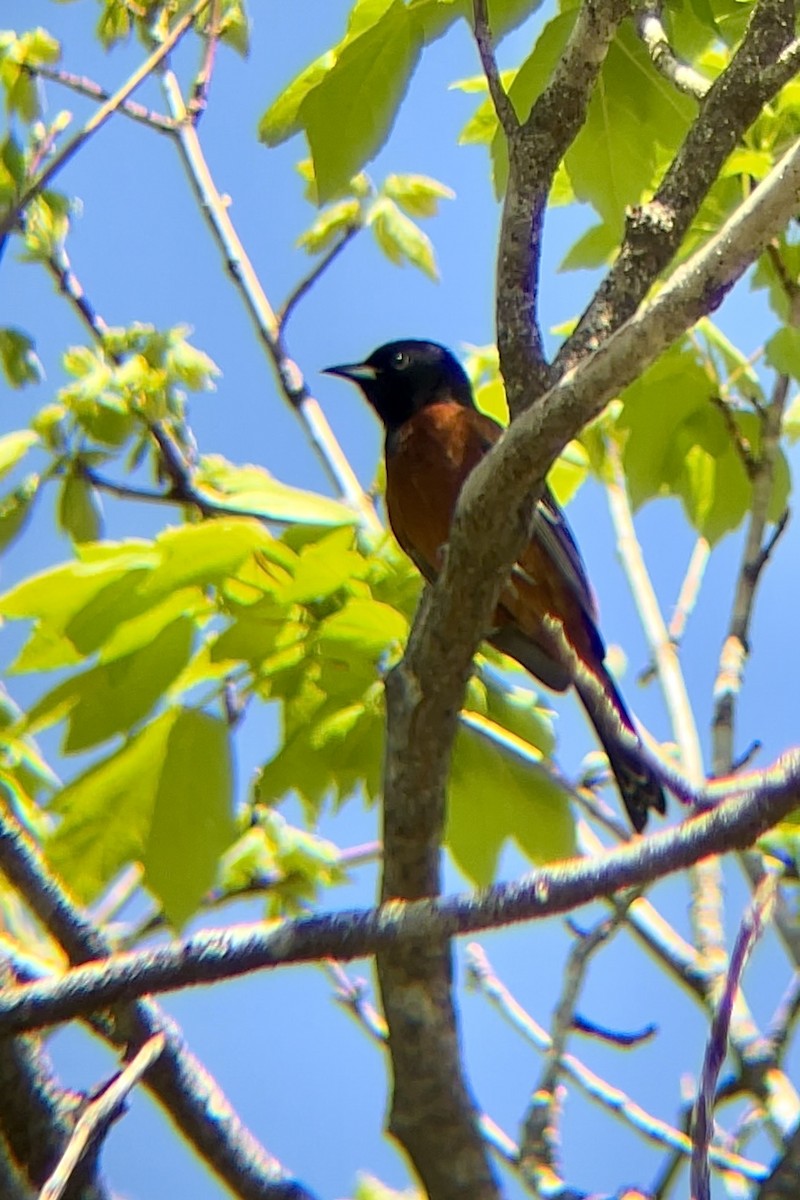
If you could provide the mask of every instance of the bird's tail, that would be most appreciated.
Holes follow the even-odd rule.
[[[663,815],[666,810],[666,801],[661,783],[644,756],[643,747],[624,702],[604,664],[600,664],[595,673],[584,669],[575,681],[576,689],[605,750],[623,802],[635,830],[641,833],[647,822],[648,812],[651,808]]]

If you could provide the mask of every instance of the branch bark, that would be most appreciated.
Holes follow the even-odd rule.
[[[262,922],[207,932],[150,950],[119,954],[69,970],[62,977],[7,990],[0,998],[0,1035],[43,1027],[149,993],[173,990],[288,964],[334,958],[344,961],[403,946],[437,945],[447,938],[567,912],[624,888],[639,887],[687,867],[707,856],[747,847],[795,807],[800,799],[800,750],[785,754],[770,770],[734,780],[735,789],[718,784],[709,790],[709,800],[722,800],[715,807],[672,828],[611,851],[597,859],[576,859],[541,868],[521,882],[493,887],[479,894],[410,902],[390,901],[375,909],[345,911],[286,921],[276,929],[265,929]],[[165,1054],[148,1077],[149,1083],[170,1051],[169,1035]]]

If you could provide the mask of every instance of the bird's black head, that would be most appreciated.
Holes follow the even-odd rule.
[[[348,364],[327,368],[324,372],[352,380],[359,386],[390,434],[423,408],[436,403],[449,402],[472,408],[474,403],[470,382],[459,362],[446,348],[436,343],[414,340],[404,340],[388,343],[378,348],[362,363]]]

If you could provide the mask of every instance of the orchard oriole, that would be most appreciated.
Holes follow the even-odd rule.
[[[645,827],[649,808],[665,812],[665,797],[659,781],[640,753],[641,745],[629,713],[605,665],[605,647],[597,626],[597,608],[581,556],[567,521],[547,487],[531,513],[530,536],[500,594],[488,642],[519,663],[549,688],[559,692],[574,684],[605,749],[632,824],[638,832]],[[390,524],[399,544],[429,582],[435,580],[460,490],[468,474],[500,437],[503,428],[476,408],[468,376],[453,355],[442,346],[431,342],[408,340],[389,343],[374,351],[364,362],[327,368],[326,372],[356,382],[385,427],[386,502]]]

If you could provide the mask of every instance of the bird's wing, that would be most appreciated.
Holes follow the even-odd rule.
[[[564,514],[547,486],[536,504],[531,520],[531,536],[541,542],[559,569],[585,614],[593,623],[597,622],[598,616],[596,600],[576,541]]]

